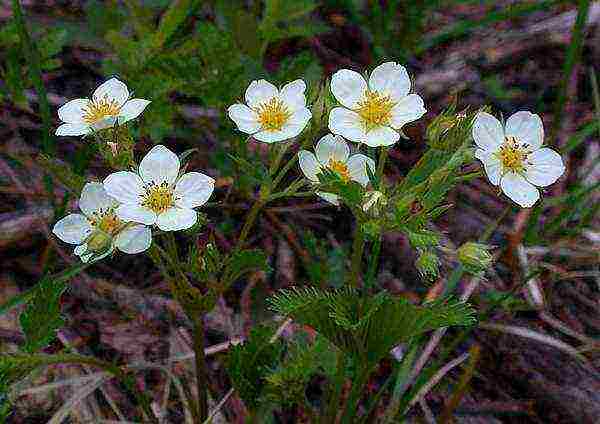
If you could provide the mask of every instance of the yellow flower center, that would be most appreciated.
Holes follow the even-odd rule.
[[[116,234],[122,227],[123,223],[117,216],[113,208],[107,209],[101,209],[95,212],[91,218],[90,216],[90,222],[92,226],[98,229],[107,234],[112,235]]]
[[[146,188],[146,192],[143,198],[142,205],[147,208],[158,214],[163,213],[174,205],[175,199],[174,192],[168,183],[164,182],[159,185],[152,184]]]
[[[509,171],[519,173],[525,169],[525,165],[529,152],[524,146],[521,146],[516,138],[511,136],[506,138],[497,155],[502,164],[504,173]]]
[[[93,124],[98,122],[107,117],[113,117],[118,115],[120,109],[118,103],[114,100],[109,100],[105,98],[93,100],[88,102],[87,108],[84,109],[83,121],[89,124]]]
[[[333,159],[329,159],[327,167],[332,171],[339,175],[342,180],[346,183],[350,181],[350,174],[347,166],[344,162],[335,160]]]
[[[382,126],[386,126],[390,124],[392,115],[391,111],[395,104],[389,95],[382,95],[375,91],[370,91],[366,90],[363,100],[360,101],[356,111],[362,119],[364,127],[367,132],[371,130]]]
[[[263,103],[259,106],[257,111],[258,115],[258,120],[263,130],[274,131],[280,130],[290,117],[291,113],[285,104],[277,97],[273,97],[268,101]]]

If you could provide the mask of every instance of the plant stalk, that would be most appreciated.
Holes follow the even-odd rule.
[[[364,250],[365,240],[364,234],[361,227],[360,222],[355,223],[354,237],[352,249],[351,269],[350,280],[350,286],[354,288],[359,288],[359,283],[360,278],[362,263],[362,258]]]

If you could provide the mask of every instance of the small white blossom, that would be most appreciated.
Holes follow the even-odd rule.
[[[351,141],[367,144],[372,147],[392,145],[400,139],[400,130],[405,124],[417,120],[426,113],[422,98],[416,94],[409,94],[411,87],[411,82],[405,68],[394,62],[386,62],[375,68],[370,75],[368,83],[362,75],[352,70],[344,69],[336,72],[331,78],[331,91],[334,96],[343,107],[337,107],[332,110],[329,116],[329,128],[334,134],[338,134]]]
[[[56,136],[79,136],[114,126],[116,122],[119,126],[139,116],[151,101],[143,99],[130,99],[130,93],[126,85],[116,78],[112,78],[99,86],[94,92],[90,100],[82,98],[69,101],[57,110],[59,118],[64,123],[56,129]]]
[[[350,155],[350,149],[348,145],[342,137],[329,134],[320,139],[315,148],[315,153],[305,150],[301,150],[298,154],[300,167],[306,178],[315,183],[319,182],[318,174],[324,169],[328,169],[338,174],[341,179],[346,182],[353,181],[357,182],[364,187],[368,186],[369,180],[367,169],[368,165],[373,173],[375,170],[375,163],[372,159],[362,154],[358,154]],[[316,193],[325,200],[335,205],[339,205],[339,200],[336,194],[321,192]]]
[[[177,231],[192,227],[197,222],[197,214],[194,208],[201,206],[207,202],[213,192],[215,180],[208,176],[198,172],[191,172],[180,175],[180,160],[174,153],[164,146],[156,145],[140,162],[138,172],[122,171],[111,174],[104,181],[104,186],[108,194],[121,203],[116,210],[116,215],[122,220],[136,222],[147,225],[157,225],[162,231]]]
[[[97,254],[102,254],[98,258],[109,255],[115,248],[125,253],[132,254],[141,253],[150,247],[151,241],[151,229],[143,225],[125,222],[117,217],[115,212],[118,206],[118,202],[108,196],[101,183],[87,183],[82,191],[79,202],[79,207],[82,213],[71,214],[58,221],[53,228],[53,233],[64,242],[77,245],[74,251],[84,263]]]
[[[522,207],[527,208],[533,206],[541,196],[537,187],[545,187],[551,185],[563,174],[565,169],[561,156],[555,151],[549,148],[542,148],[544,137],[543,125],[540,117],[527,111],[520,111],[509,117],[504,128],[498,119],[487,113],[481,112],[476,116],[472,130],[473,138],[477,146],[475,157],[482,162],[489,180],[494,185],[499,186],[507,196]]]
[[[251,135],[257,140],[268,143],[283,141],[298,136],[306,126],[312,115],[310,111],[306,106],[306,99],[305,95],[306,85],[303,80],[299,79],[285,85],[280,90],[268,81],[262,80],[252,81],[245,93],[246,104],[237,103],[228,108],[228,115],[236,123],[238,130]]]

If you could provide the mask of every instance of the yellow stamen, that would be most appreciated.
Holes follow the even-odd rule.
[[[151,185],[147,188],[142,202],[142,206],[146,207],[154,212],[158,214],[163,213],[174,205],[175,197],[172,189],[165,181],[159,185]]]
[[[277,97],[273,97],[268,101],[263,103],[259,106],[257,111],[258,115],[258,120],[263,130],[274,131],[282,130],[283,125],[287,122],[291,115],[291,113],[285,104]]]
[[[106,97],[101,99],[96,99],[88,102],[87,108],[84,109],[83,121],[89,124],[93,124],[98,122],[105,118],[110,117],[114,117],[118,115],[120,108],[118,104],[115,100],[108,100]]]
[[[335,160],[332,157],[328,162],[328,168],[332,171],[338,174],[342,180],[346,183],[350,181],[350,174],[347,166],[344,162]]]
[[[107,234],[112,235],[116,234],[119,231],[123,224],[121,220],[117,217],[113,208],[105,209],[101,209],[95,212],[91,218],[90,216],[90,221],[91,225]]]
[[[527,146],[520,145],[517,139],[511,136],[506,138],[497,155],[502,164],[504,173],[509,171],[519,173],[525,170],[525,163],[529,153]]]
[[[356,110],[360,117],[367,132],[379,127],[389,125],[392,117],[391,111],[395,104],[389,95],[382,95],[375,91],[366,91],[363,100],[359,102],[358,108]]]

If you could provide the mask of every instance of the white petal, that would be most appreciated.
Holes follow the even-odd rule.
[[[193,209],[174,207],[159,215],[157,219],[157,224],[160,229],[164,231],[174,231],[183,230],[191,227],[196,223],[197,217],[197,213]]]
[[[506,123],[506,128],[505,132],[507,137],[513,136],[522,144],[527,143],[530,149],[534,150],[538,149],[542,146],[544,138],[544,132],[542,120],[538,115],[527,111],[519,111],[509,117]]]
[[[405,67],[394,62],[387,62],[380,65],[373,70],[369,79],[369,87],[372,91],[376,91],[384,95],[388,95],[396,102],[409,94],[411,86],[411,82]]]
[[[139,175],[145,183],[152,183],[159,184],[166,182],[170,185],[174,183],[177,179],[180,167],[180,162],[178,156],[163,145],[157,145],[150,150],[150,152],[141,160],[139,167]]]
[[[92,227],[87,218],[81,214],[70,214],[58,221],[53,228],[53,233],[64,242],[71,244],[81,244],[89,235],[92,231]]]
[[[251,82],[246,91],[245,94],[246,103],[252,108],[254,109],[259,107],[261,103],[265,102],[278,95],[278,89],[274,85],[267,81],[263,79],[257,80]]]
[[[143,99],[131,99],[126,102],[121,108],[119,112],[118,121],[119,125],[127,122],[138,117],[145,109],[151,102],[151,101]]]
[[[93,100],[98,101],[104,99],[108,101],[115,101],[118,106],[120,107],[125,104],[129,97],[129,92],[126,84],[116,78],[112,78],[102,84],[94,91],[93,96]]]
[[[253,138],[259,141],[269,143],[278,142],[295,137],[300,134],[307,124],[311,117],[311,113],[306,107],[295,112],[284,125],[281,130],[276,131],[268,130],[261,131],[253,135]]]
[[[87,135],[90,131],[90,125],[82,123],[76,124],[67,123],[59,126],[54,134],[57,136],[78,136]]]
[[[477,146],[485,150],[493,151],[497,151],[504,141],[504,131],[500,122],[500,121],[488,113],[480,112],[477,115],[473,124],[472,133],[473,138]]]
[[[150,247],[152,239],[151,230],[149,227],[142,225],[132,225],[134,226],[128,227],[116,235],[114,241],[115,247],[121,251],[128,254],[135,254],[140,253],[146,250]]]
[[[314,182],[318,182],[319,180],[317,175],[321,172],[321,166],[313,153],[306,150],[301,150],[298,152],[299,164],[301,169],[304,175],[310,180]]]
[[[329,203],[330,203],[336,206],[339,206],[339,198],[336,194],[323,192],[316,192],[317,195]]]
[[[344,108],[339,107],[334,109],[330,112],[328,125],[331,132],[343,136],[345,139],[356,142],[361,142],[366,139],[366,134],[359,115],[355,112]]]
[[[256,112],[251,109],[247,106],[242,104],[234,104],[228,108],[228,116],[234,121],[237,126],[238,130],[248,134],[253,134],[260,130],[261,126],[258,120],[258,116]]]
[[[79,205],[80,210],[87,216],[89,216],[101,209],[109,209],[117,206],[118,202],[107,194],[102,183],[91,182],[86,184],[83,188],[80,196]]]
[[[362,154],[355,154],[350,157],[347,163],[347,165],[351,180],[355,181],[364,186],[367,186],[370,180],[369,179],[367,171],[367,166],[370,168],[373,174],[375,173],[375,164],[374,160]]]
[[[367,90],[367,83],[362,75],[354,71],[346,69],[343,69],[336,72],[331,79],[331,91],[335,98],[344,106],[351,109],[357,108],[359,102],[363,99],[364,95]]]
[[[495,152],[486,151],[478,148],[475,152],[475,157],[483,163],[485,171],[491,184],[496,186],[500,183],[500,179],[502,174],[502,165]]]
[[[534,205],[539,198],[539,191],[535,186],[530,183],[521,175],[511,172],[509,172],[502,177],[500,185],[504,193],[517,204],[524,208],[528,208]]]
[[[379,127],[371,130],[366,134],[366,138],[363,142],[367,145],[371,147],[388,146],[392,145],[397,142],[400,138],[400,134],[392,128],[388,127]]]
[[[208,176],[199,172],[191,172],[183,175],[177,182],[175,189],[175,194],[177,198],[176,203],[177,206],[190,209],[201,206],[207,202],[214,190],[215,180]]]
[[[542,148],[528,155],[526,165],[525,176],[528,181],[536,186],[545,187],[552,184],[564,173],[565,169],[561,156],[555,151],[549,148]]]
[[[84,111],[90,103],[88,99],[75,99],[68,102],[62,106],[58,110],[58,116],[61,121],[67,123],[76,124],[80,124],[84,123],[83,118],[85,112]]]
[[[147,208],[140,205],[126,204],[122,204],[116,209],[116,213],[119,218],[123,221],[128,222],[135,222],[146,225],[153,225],[157,220],[157,215],[151,210]]]
[[[305,82],[301,78],[287,84],[281,89],[280,94],[280,98],[284,103],[292,112],[305,107],[306,105],[306,99],[305,94],[306,86]]]
[[[315,147],[315,151],[317,159],[324,166],[328,165],[329,161],[332,160],[345,163],[350,155],[350,149],[348,145],[341,136],[335,136],[332,134],[328,134],[320,139]]]
[[[115,199],[119,202],[126,204],[131,204],[135,205],[139,204],[141,196],[145,194],[144,184],[140,177],[135,173],[128,171],[119,171],[108,176],[103,182],[104,188],[107,194]]]
[[[392,119],[391,126],[394,128],[399,129],[405,124],[416,120],[422,117],[427,112],[424,106],[423,98],[416,94],[411,94],[400,99],[391,111],[392,115]]]

